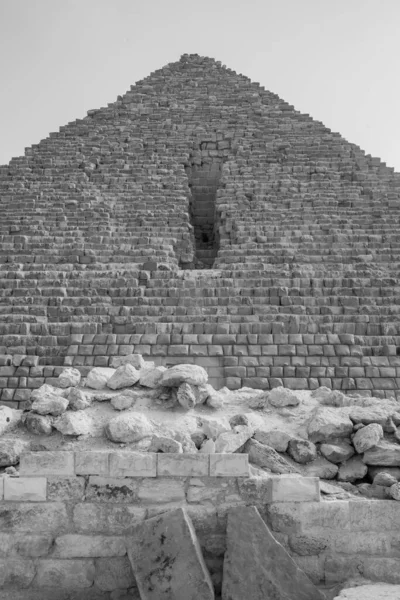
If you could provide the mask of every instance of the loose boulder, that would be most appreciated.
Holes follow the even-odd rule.
[[[148,449],[149,452],[162,453],[183,453],[182,444],[175,440],[171,438],[163,436],[154,435],[151,440],[151,443]]]
[[[125,390],[119,394],[118,394],[111,399],[111,404],[115,410],[125,410],[133,406],[137,400],[138,396],[137,392],[130,390]]]
[[[278,452],[286,452],[288,447],[288,443],[293,436],[285,431],[279,430],[269,430],[255,429],[254,439],[263,444],[271,447]]]
[[[361,454],[372,448],[378,444],[383,437],[383,429],[381,425],[377,423],[372,423],[362,428],[357,431],[353,437],[352,441],[357,453]]]
[[[344,441],[337,441],[339,442],[331,443],[321,444],[320,449],[321,454],[329,461],[336,464],[341,463],[347,460],[353,456],[355,452],[353,447],[348,443]]]
[[[22,411],[18,410],[5,406],[0,406],[0,436],[7,432],[15,428],[21,421],[22,415]]]
[[[76,411],[79,410],[83,410],[87,408],[91,405],[91,397],[86,393],[78,388],[72,387],[69,392],[68,397],[69,404],[69,408]]]
[[[177,391],[177,399],[179,404],[184,408],[188,410],[192,409],[196,404],[196,396],[195,392],[192,387],[189,383],[182,383],[179,387]]]
[[[144,387],[151,388],[156,388],[158,385],[162,377],[164,372],[167,370],[166,367],[161,366],[157,367],[148,367],[146,366],[140,370],[139,384]]]
[[[338,478],[340,481],[351,482],[364,478],[367,473],[368,469],[367,465],[363,462],[361,456],[354,456],[339,467]]]
[[[52,418],[48,416],[31,412],[26,415],[25,421],[25,425],[28,431],[37,435],[50,435],[53,429],[52,424]]]
[[[132,442],[137,442],[148,436],[152,436],[154,432],[153,424],[142,414],[128,413],[126,414],[121,414],[111,419],[105,427],[106,436],[113,442],[123,442],[127,443]]]
[[[363,462],[368,465],[389,466],[394,466],[392,467],[400,466],[400,445],[381,440],[378,444],[364,453],[363,458]]]
[[[80,384],[81,378],[81,374],[78,369],[72,368],[67,368],[59,375],[57,383],[58,387],[63,388],[74,387]]]
[[[262,444],[253,439],[249,439],[244,449],[249,456],[249,462],[250,462],[260,467],[267,468],[273,473],[281,474],[294,473],[298,473],[298,471],[295,467],[291,466],[285,458],[281,456],[272,448]],[[219,450],[215,451],[219,453]]]
[[[274,388],[269,394],[268,398],[271,405],[275,407],[296,406],[300,403],[300,399],[289,389],[279,386],[281,387]]]
[[[18,464],[19,462],[21,453],[28,450],[30,445],[29,442],[24,441],[19,439],[9,439],[5,440],[0,440],[0,467],[6,467]]]
[[[99,390],[105,387],[107,382],[112,376],[115,373],[115,369],[111,368],[103,367],[94,367],[89,373],[86,380],[86,386],[93,389]]]
[[[227,527],[226,548],[223,571],[222,600],[263,600],[270,598],[276,600],[324,600],[324,596],[298,566],[284,548],[274,537],[255,507],[248,507],[238,506],[229,510]]]
[[[68,399],[65,398],[59,394],[50,392],[48,393],[45,392],[37,397],[32,404],[31,408],[35,412],[42,415],[49,415],[58,416],[66,411],[69,403]]]
[[[254,432],[250,429],[246,428],[245,430],[240,432],[230,431],[219,434],[215,441],[215,453],[234,453],[246,443],[251,437]]]
[[[166,387],[179,387],[182,383],[186,383],[198,386],[207,383],[208,375],[205,369],[201,366],[189,364],[182,364],[171,367],[164,372],[159,385]]]
[[[214,591],[210,576],[207,570],[193,525],[185,510],[179,508],[148,519],[134,528],[132,536],[126,538],[127,552],[142,600],[158,600],[162,598],[174,600],[214,600]]]
[[[114,374],[108,380],[106,384],[108,388],[115,390],[120,389],[126,387],[130,387],[139,381],[140,377],[139,371],[134,367],[128,363],[117,368]]]
[[[141,354],[130,354],[123,356],[115,356],[111,358],[110,365],[112,367],[115,369],[121,366],[128,364],[132,365],[135,369],[139,370],[144,369],[148,365],[149,367],[154,366],[154,362],[150,364],[145,362]]]
[[[311,462],[317,458],[317,450],[315,445],[311,442],[307,440],[293,438],[289,441],[288,448],[287,452],[297,463],[304,464]]]
[[[340,409],[335,409],[327,407],[321,407],[316,410],[308,425],[308,435],[310,440],[314,442],[325,442],[337,438],[344,438],[349,437],[353,430],[353,423],[345,413],[342,413]]]
[[[93,423],[91,418],[83,411],[70,412],[68,411],[53,422],[53,427],[59,431],[64,435],[78,436],[79,435],[87,435],[91,433]]]

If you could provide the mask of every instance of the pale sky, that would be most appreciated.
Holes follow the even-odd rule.
[[[249,77],[288,102],[343,135],[346,139],[400,171],[400,80],[398,69],[400,54],[400,0],[202,0],[198,2],[179,0],[0,0],[0,164],[4,164],[66,123],[85,116],[87,110],[101,107],[113,102],[133,84],[166,64],[178,60],[183,53],[194,53],[215,58],[232,69]]]

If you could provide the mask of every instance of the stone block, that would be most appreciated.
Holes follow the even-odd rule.
[[[46,501],[47,497],[47,479],[44,477],[4,477],[4,501],[25,501],[29,502]]]
[[[37,570],[37,574],[34,583],[34,587],[42,588],[43,587],[65,588],[70,589],[88,588],[92,586],[94,581],[95,571],[94,561],[91,559],[81,559],[77,560],[71,559],[66,560],[60,559],[39,559],[36,564]]]
[[[23,560],[19,558],[7,558],[3,559],[0,559],[0,588],[4,591],[0,592],[0,597],[4,598],[4,600],[7,600],[8,594],[4,589],[10,586],[14,588],[10,595],[14,594],[15,590],[21,590],[29,587],[35,577],[36,571],[34,563],[32,560]]]
[[[239,453],[228,454],[210,454],[209,460],[210,460],[209,472],[210,476],[217,477],[249,477],[249,472],[248,455]]]
[[[79,503],[73,507],[73,522],[77,532],[91,534],[100,533],[110,535],[129,535],[137,523],[143,521],[146,515],[146,509],[128,504],[124,505],[100,503]]]
[[[20,475],[23,476],[28,477],[40,475],[72,476],[75,474],[74,465],[74,453],[67,451],[57,451],[53,452],[49,451],[41,451],[37,452],[28,452],[21,455],[20,462]]]
[[[142,600],[159,600],[164,597],[185,600],[214,600],[214,592],[212,583],[204,561],[194,528],[186,512],[181,508],[149,519],[135,529],[133,536],[127,539],[127,546],[128,554],[141,596]]]
[[[179,454],[159,453],[157,456],[157,476],[207,476],[209,473],[209,455],[203,454]]]
[[[8,502],[1,505],[0,512],[0,531],[4,531],[27,532],[31,533],[36,532],[52,532],[61,531],[69,527],[70,520],[64,503],[48,502],[33,503],[29,502]]]
[[[139,502],[147,504],[177,503],[181,504],[186,502],[185,491],[185,482],[184,478],[157,477],[156,479],[143,479],[140,484],[137,494]]]
[[[278,477],[272,477],[270,480],[270,502],[320,502],[319,477],[308,477],[286,476],[282,475]]]
[[[156,477],[157,473],[157,453],[149,453],[127,452],[122,451],[120,452],[113,452],[110,454],[109,467],[109,472],[112,477]]]
[[[126,553],[125,539],[121,536],[90,535],[76,534],[66,534],[57,537],[54,544],[54,551],[53,556],[59,558],[84,558],[111,557],[124,556]]]
[[[138,480],[134,478],[115,478],[99,476],[90,476],[85,491],[85,500],[90,502],[135,503],[137,499]]]
[[[59,502],[75,502],[80,501],[83,499],[85,491],[85,479],[83,476],[61,477],[51,476],[47,476],[47,497],[48,501]]]
[[[82,451],[78,452],[75,452],[75,473],[79,475],[108,475],[109,469],[109,453],[104,451]]]

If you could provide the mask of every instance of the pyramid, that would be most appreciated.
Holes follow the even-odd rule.
[[[16,407],[29,405],[31,390],[58,375],[64,366],[77,366],[84,376],[93,366],[108,366],[113,357],[136,352],[158,364],[195,363],[207,368],[213,386],[246,387],[268,389],[281,385],[294,389],[314,389],[320,386],[382,397],[400,397],[399,313],[400,215],[400,175],[380,161],[247,78],[206,57],[183,55],[180,60],[152,73],[111,104],[65,126],[0,169],[0,402]]]

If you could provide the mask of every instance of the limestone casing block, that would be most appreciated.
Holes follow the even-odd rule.
[[[160,515],[147,520],[136,528],[133,534],[127,541],[127,549],[142,600],[159,600],[164,597],[176,600],[214,600],[214,593],[212,583],[203,558],[193,525],[185,510],[180,508]]]
[[[28,477],[38,475],[47,475],[70,476],[75,474],[74,465],[74,453],[67,451],[56,452],[48,451],[41,451],[39,452],[28,452],[21,455],[20,464],[20,475]]]
[[[6,477],[4,480],[4,501],[46,501],[47,497],[47,481],[46,477]]]

